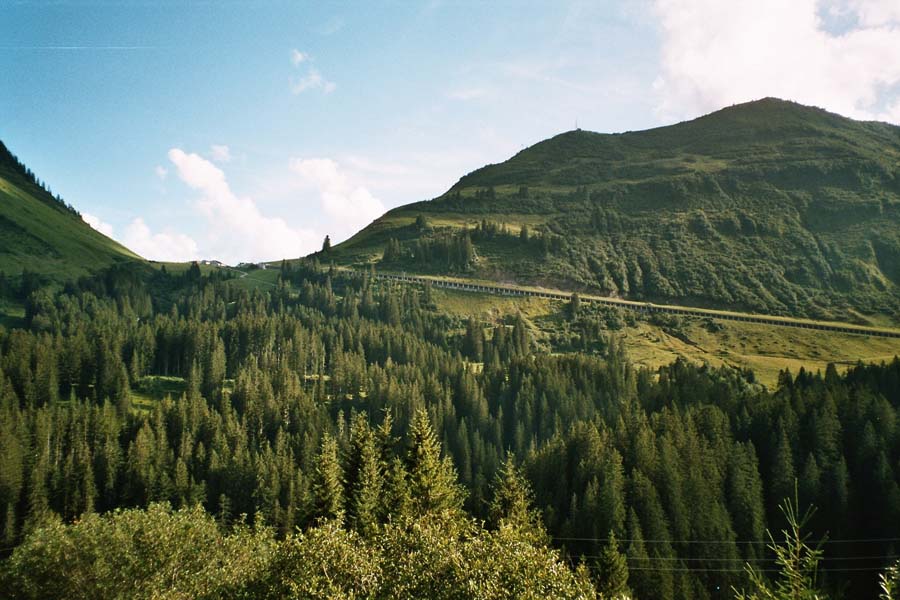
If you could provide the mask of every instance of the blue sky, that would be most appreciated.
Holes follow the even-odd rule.
[[[462,175],[489,162],[500,162],[526,146],[575,126],[605,132],[648,128],[691,118],[729,104],[771,95],[818,105],[849,116],[900,122],[900,4],[894,0],[640,0],[593,2],[208,2],[23,2],[0,6],[0,139],[95,226],[151,259],[219,258],[231,262],[299,256],[317,248],[325,234],[342,240],[390,207],[439,195]]]

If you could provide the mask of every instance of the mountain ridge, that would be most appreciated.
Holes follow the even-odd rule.
[[[549,282],[558,286],[639,300],[654,300],[713,307],[733,307],[766,313],[861,321],[889,318],[900,310],[900,127],[878,122],[857,121],[817,108],[770,98],[725,108],[690,121],[643,131],[606,134],[574,130],[534,144],[501,163],[487,165],[464,176],[439,197],[393,209],[332,251],[332,259],[344,264],[375,264],[434,274],[460,272],[527,283]],[[468,234],[473,244],[471,260],[450,260],[450,237]],[[521,232],[523,228],[541,243],[540,249]],[[429,227],[416,226],[420,214]]]
[[[764,99],[730,106],[688,121],[649,129],[616,133],[601,133],[577,129],[561,133],[532,145],[503,162],[487,165],[462,177],[449,191],[455,191],[476,185],[489,185],[490,182],[479,180],[477,176],[488,174],[499,165],[507,165],[526,160],[533,154],[546,149],[552,152],[567,151],[571,156],[573,148],[582,150],[581,155],[573,158],[599,158],[612,161],[626,158],[622,153],[623,147],[636,147],[647,146],[658,153],[658,157],[673,156],[673,151],[659,148],[662,142],[671,141],[676,135],[689,141],[677,148],[682,151],[689,149],[704,154],[715,155],[715,148],[705,147],[704,142],[723,142],[723,136],[744,145],[753,145],[770,139],[773,134],[783,138],[785,134],[820,132],[839,134],[851,122],[856,127],[864,127],[887,143],[900,144],[900,127],[876,121],[856,121],[816,107],[807,107],[794,102],[771,98]],[[601,144],[607,146],[606,151],[614,156],[597,155]],[[895,148],[894,157],[900,156],[900,148]],[[583,152],[588,145],[591,152]]]

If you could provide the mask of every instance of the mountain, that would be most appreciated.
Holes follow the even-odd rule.
[[[74,209],[50,193],[42,183],[0,141],[0,274],[17,277],[25,270],[58,281],[76,278],[120,262],[142,260],[139,256],[89,226]]]
[[[855,121],[820,109],[771,98],[729,107],[691,121],[644,131],[605,135],[576,129],[528,147],[503,163],[488,165],[465,176],[439,198],[393,209],[353,237],[333,249],[331,259],[344,264],[376,263],[386,270],[465,274],[474,277],[546,284],[636,299],[865,322],[894,322],[900,311],[900,127],[883,123]]]

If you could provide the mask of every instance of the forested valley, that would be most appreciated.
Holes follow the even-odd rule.
[[[429,288],[398,285],[297,261],[283,264],[278,285],[268,290],[242,288],[223,270],[204,275],[196,265],[183,274],[118,266],[60,289],[27,289],[25,327],[0,330],[0,585],[14,598],[136,597],[461,598],[729,598],[756,585],[746,566],[768,581],[781,575],[768,539],[791,525],[781,507],[786,498],[815,509],[803,530],[811,547],[822,541],[814,585],[833,598],[876,598],[880,577],[900,556],[900,361],[815,373],[783,373],[776,390],[764,389],[748,372],[676,362],[655,372],[634,368],[612,331],[584,330],[583,354],[536,348],[524,319],[485,323],[449,316],[436,307]],[[182,392],[138,404],[132,391],[163,381],[183,381]]]

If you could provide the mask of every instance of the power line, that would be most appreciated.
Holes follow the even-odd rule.
[[[637,542],[662,544],[666,543],[675,545],[680,544],[729,544],[752,545],[770,545],[774,542],[767,540],[684,540],[616,538],[614,539],[619,542]],[[824,539],[817,542],[813,541],[808,541],[810,545],[827,544],[856,543],[877,543],[900,542],[900,538],[860,538],[858,539]],[[551,539],[558,541],[608,542],[611,538],[565,537],[552,537]],[[776,539],[775,544],[779,543]]]
[[[745,573],[746,569],[726,568],[692,568],[686,567],[682,568],[676,567],[671,568],[655,567],[632,567],[628,566],[629,571],[679,572],[709,572],[732,573]],[[857,568],[834,568],[816,569],[817,572],[823,573],[846,572],[882,572],[882,568],[871,568],[859,567]],[[780,573],[782,569],[753,569],[757,572],[776,573]]]
[[[674,562],[681,561],[706,562],[738,562],[742,563],[753,562],[775,562],[775,558],[732,558],[710,557],[651,557],[641,558],[629,557],[625,555],[626,560],[641,561],[645,560],[658,561],[670,561]],[[817,559],[819,562],[830,561],[889,560],[900,559],[900,555],[880,555],[878,556],[829,557],[821,557]],[[601,555],[584,555],[585,558],[601,558]]]
[[[637,571],[650,572],[681,572],[704,573],[747,573],[746,567],[741,568],[731,567],[690,567],[686,566],[680,567],[650,566],[628,566],[629,572]],[[853,572],[881,572],[885,569],[882,567],[836,567],[832,568],[817,568],[815,572],[824,573]],[[764,573],[781,573],[783,569],[775,568],[753,568],[753,571]],[[567,557],[569,564],[573,567],[577,564],[572,557]]]

